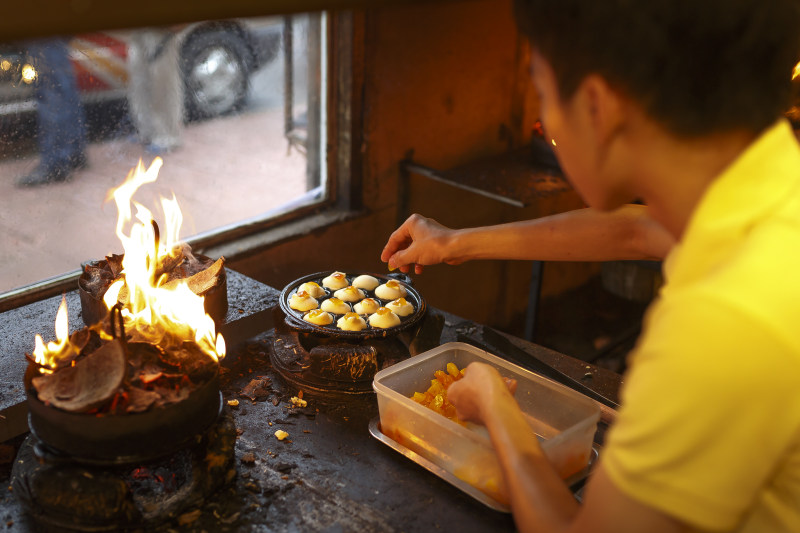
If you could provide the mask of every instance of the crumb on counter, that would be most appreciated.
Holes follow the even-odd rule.
[[[283,430],[277,430],[274,434],[277,439],[282,441],[283,440],[289,436],[288,432],[287,432]]]
[[[291,404],[295,407],[306,407],[307,405],[307,401],[300,398],[296,396],[290,398]]]

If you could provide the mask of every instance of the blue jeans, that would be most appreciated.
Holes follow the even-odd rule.
[[[37,73],[37,77],[34,85],[37,108],[39,149],[41,156],[41,163],[47,170],[63,166],[71,167],[75,166],[74,162],[85,157],[86,142],[86,124],[84,112],[80,99],[74,70],[69,58],[68,40],[61,38],[54,38],[27,42],[27,49]]]

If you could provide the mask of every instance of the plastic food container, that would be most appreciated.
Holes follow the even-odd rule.
[[[472,486],[503,505],[508,504],[502,473],[487,432],[484,427],[471,424],[464,427],[410,399],[414,392],[427,391],[436,370],[445,370],[447,363],[452,362],[461,369],[476,361],[492,365],[505,377],[516,379],[518,384],[515,397],[541,443],[542,448],[562,478],[566,479],[586,468],[593,453],[592,443],[600,413],[599,406],[592,400],[569,388],[540,376],[466,343],[451,342],[382,370],[375,375],[373,387],[377,393],[381,431],[388,437]]]

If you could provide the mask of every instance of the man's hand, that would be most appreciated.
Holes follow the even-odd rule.
[[[450,252],[449,248],[455,231],[440,224],[434,220],[418,214],[413,214],[396,230],[391,235],[381,254],[381,260],[388,263],[388,267],[392,270],[399,268],[402,272],[407,273],[413,264],[416,274],[422,273],[425,265],[431,265],[440,263],[459,264],[459,260],[449,256]]]
[[[513,401],[512,397],[516,390],[517,384],[516,380],[501,377],[497,370],[493,367],[484,363],[474,362],[467,366],[463,377],[448,387],[447,395],[448,399],[456,408],[458,416],[461,420],[469,421],[485,425],[487,416],[492,416],[492,412],[495,407],[495,401],[501,397],[501,401]]]

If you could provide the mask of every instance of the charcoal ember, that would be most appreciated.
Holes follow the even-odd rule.
[[[184,386],[175,387],[163,386],[155,386],[152,391],[160,396],[155,403],[158,408],[167,405],[184,401],[189,397],[194,387],[186,385]]]
[[[158,367],[154,365],[146,365],[145,367],[141,368],[136,376],[135,380],[140,382],[145,385],[153,382],[165,376],[163,370]]]
[[[181,368],[190,361],[192,357],[199,349],[195,350],[196,345],[193,343],[182,343],[178,346],[171,346],[170,348],[161,350],[159,356],[159,360],[165,365],[176,368]]]
[[[217,363],[195,343],[191,341],[183,341],[177,346],[173,346],[163,350],[159,360],[165,365],[178,369],[181,373],[185,374],[195,381],[200,381],[206,379],[216,371]]]
[[[272,390],[270,389],[271,381],[269,378],[263,378],[261,379],[253,379],[240,391],[239,395],[248,398],[253,401],[261,401],[265,400],[272,395]]]
[[[130,387],[128,391],[127,404],[125,408],[126,412],[130,412],[137,413],[146,411],[157,402],[161,399],[161,397],[158,392],[143,389],[136,387]]]
[[[145,387],[160,380],[166,382],[179,386],[184,380],[188,379],[186,375],[181,373],[174,373],[168,372],[163,369],[151,364],[149,364],[142,368],[134,370],[134,374],[130,381],[141,386]]]
[[[40,400],[53,406],[71,412],[86,412],[106,404],[114,395],[122,383],[125,376],[125,354],[122,344],[117,340],[112,340],[85,357],[76,361],[74,365],[60,369],[52,373],[35,377],[32,381]]]
[[[167,368],[174,371],[174,367],[166,367],[161,362],[160,358],[163,351],[158,346],[142,342],[128,342],[127,345],[127,378],[129,382],[147,382],[155,380],[162,376]]]

